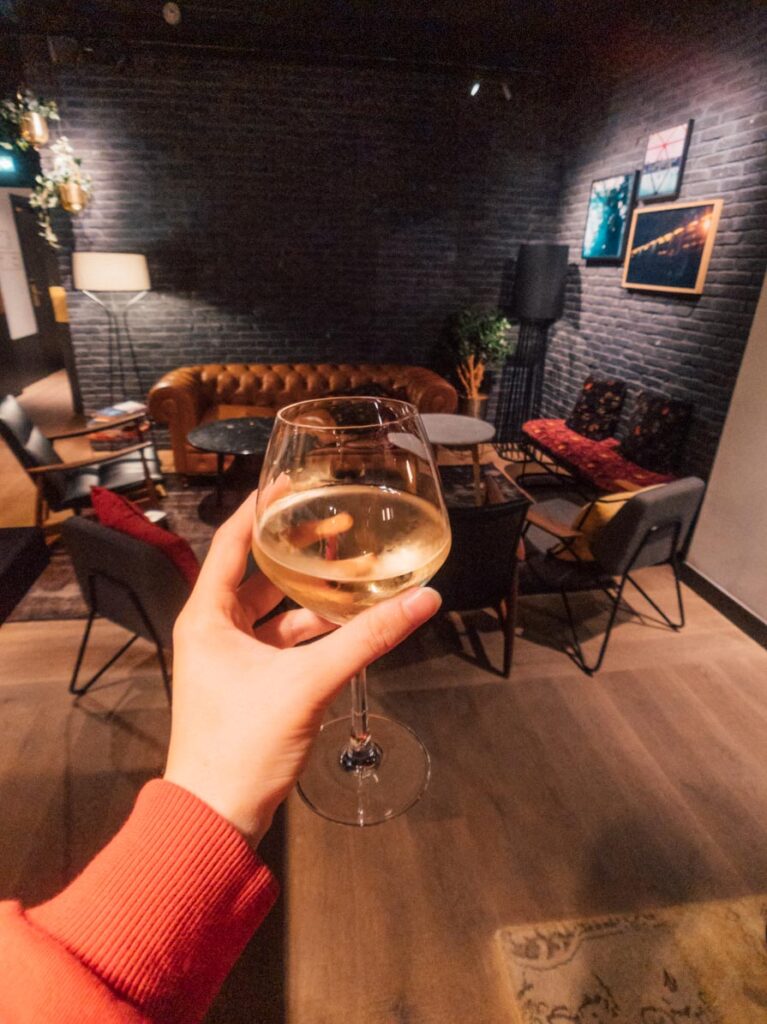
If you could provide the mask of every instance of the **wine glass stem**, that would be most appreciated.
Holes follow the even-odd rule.
[[[368,713],[366,672],[364,668],[351,678],[352,707],[351,712],[351,732],[349,741],[340,756],[341,766],[348,771],[357,771],[376,768],[380,763],[382,755],[381,749],[372,741],[368,727]]]

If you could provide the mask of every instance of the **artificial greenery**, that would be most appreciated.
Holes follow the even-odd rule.
[[[10,149],[16,147],[22,150],[27,150],[31,144],[21,137],[20,128],[23,117],[30,113],[37,113],[48,121],[56,121],[60,119],[56,102],[35,96],[28,91],[18,93],[14,99],[5,99],[0,106],[0,117],[11,130],[5,133],[7,140],[0,142],[1,148]],[[7,141],[9,133],[14,141]]]
[[[29,200],[30,206],[35,210],[40,228],[40,234],[54,248],[58,247],[58,238],[52,226],[50,216],[51,210],[61,205],[59,186],[69,183],[78,184],[86,196],[86,200],[90,198],[93,190],[92,181],[89,175],[83,171],[81,158],[76,157],[67,137],[62,135],[51,148],[54,155],[54,165],[51,174],[39,174],[35,180],[35,187]]]
[[[448,322],[447,339],[455,361],[456,373],[467,398],[478,398],[487,367],[499,362],[508,352],[509,344],[508,333],[511,325],[507,319],[498,312],[489,312],[473,307],[468,307],[451,316]]]

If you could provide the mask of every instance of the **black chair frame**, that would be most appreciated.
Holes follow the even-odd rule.
[[[587,674],[592,675],[600,669],[604,658],[626,584],[631,583],[635,588],[662,618],[671,629],[677,631],[685,626],[685,618],[677,552],[682,523],[678,520],[673,520],[667,523],[651,527],[641,539],[625,571],[618,581],[600,588],[612,602],[606,629],[596,661],[591,666],[587,662],[578,635],[567,589],[563,587],[560,590],[573,640],[573,652],[567,652],[579,668]],[[667,564],[671,566],[674,578],[678,610],[678,621],[673,621],[666,613],[631,575],[632,570],[646,544],[667,530],[671,530],[671,555],[665,563],[655,563],[659,565]]]
[[[78,697],[86,693],[90,688],[133,644],[140,634],[134,633],[126,643],[92,675],[86,683],[78,687],[77,682],[94,620],[99,615],[96,582],[98,578],[102,578],[114,586],[118,586],[128,595],[148,633],[155,645],[168,702],[171,703],[171,680],[162,645],[156,631],[137,594],[128,585],[104,572],[89,572],[87,579],[90,612],[78,652],[68,692]]]
[[[601,492],[598,488],[560,456],[556,456],[537,441],[527,438],[520,442],[518,446],[523,455],[522,471],[518,474],[517,479],[525,482],[528,487],[535,487],[536,480],[526,480],[526,477],[537,477],[543,474],[545,483],[554,483],[577,493],[586,501],[592,500]],[[530,463],[539,468],[540,473],[535,469],[527,470]]]

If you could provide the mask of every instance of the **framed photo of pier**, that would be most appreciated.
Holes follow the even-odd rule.
[[[686,158],[694,121],[691,119],[674,127],[653,133],[649,136],[639,182],[638,197],[640,201],[672,200],[678,198]]]
[[[593,181],[591,186],[582,247],[582,256],[584,260],[620,262],[623,258],[634,194],[637,174],[633,172],[611,176]]]
[[[622,283],[624,288],[692,295],[702,294],[723,202],[720,198],[650,206],[634,209],[623,272]]]

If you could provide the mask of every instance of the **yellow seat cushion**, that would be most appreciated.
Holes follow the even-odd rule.
[[[593,561],[592,545],[602,531],[631,498],[641,492],[653,489],[659,485],[652,486],[631,491],[623,491],[598,498],[581,507],[569,525],[572,529],[580,531],[581,535],[566,544],[560,543],[551,548],[549,553],[562,560],[575,561]]]

